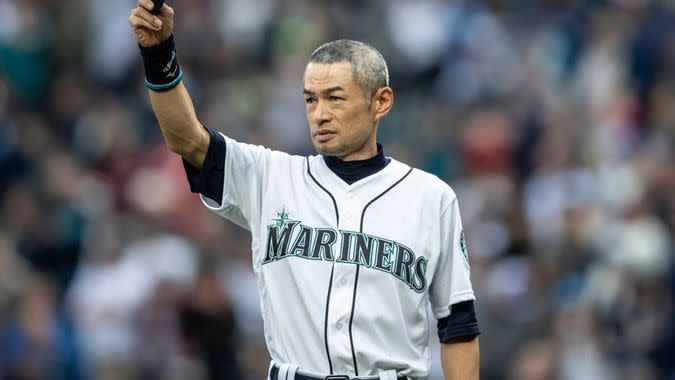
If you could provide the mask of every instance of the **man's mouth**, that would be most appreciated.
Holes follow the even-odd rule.
[[[324,130],[318,130],[314,132],[314,136],[317,142],[321,142],[319,143],[325,142],[331,139],[336,133],[332,131]]]

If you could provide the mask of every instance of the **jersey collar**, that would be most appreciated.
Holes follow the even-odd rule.
[[[327,166],[331,171],[345,182],[350,185],[381,170],[387,166],[391,160],[384,155],[382,145],[378,143],[377,146],[377,154],[370,158],[364,160],[344,161],[335,156],[322,156]]]

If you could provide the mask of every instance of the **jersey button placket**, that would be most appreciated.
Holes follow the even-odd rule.
[[[360,226],[359,225],[356,217],[360,210],[359,203],[354,197],[352,192],[347,192],[343,197],[342,208],[343,210],[344,220],[341,224],[343,229],[346,229],[352,231],[358,231]]]
[[[355,265],[350,262],[343,262],[337,261],[335,268],[335,281],[330,302],[329,324],[334,335],[328,337],[331,347],[331,355],[334,361],[336,373],[341,374],[350,374],[350,364],[353,360],[351,350],[349,330],[349,322],[353,297],[353,290],[355,271]],[[362,206],[357,198],[350,191],[337,196],[340,216],[339,227],[340,231],[348,231],[352,233],[358,233],[360,227],[358,222]],[[351,244],[354,244],[355,238],[352,234]],[[341,255],[340,250],[335,255]]]

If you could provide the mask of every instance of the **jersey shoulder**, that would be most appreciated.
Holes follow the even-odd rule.
[[[417,193],[426,198],[439,199],[444,208],[456,199],[456,194],[450,185],[435,175],[418,168],[416,168],[396,160],[392,158],[392,163],[396,163],[398,165],[403,165],[412,168],[409,184],[414,187]]]
[[[226,143],[226,149],[235,149],[252,154],[253,155],[268,159],[273,162],[271,163],[278,162],[304,163],[307,157],[288,153],[283,151],[272,149],[262,145],[238,141],[221,133]]]

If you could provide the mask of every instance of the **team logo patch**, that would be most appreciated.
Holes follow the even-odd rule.
[[[286,227],[286,226],[290,220],[289,218],[289,214],[290,213],[286,212],[285,208],[281,208],[283,210],[275,212],[277,213],[277,217],[272,219],[277,227],[282,227],[280,228]]]
[[[267,226],[267,242],[264,256],[261,265],[272,263],[289,257],[355,264],[363,267],[388,273],[404,283],[414,291],[420,293],[425,291],[428,283],[426,276],[428,259],[423,256],[417,256],[411,248],[398,242],[381,237],[353,231],[337,230],[330,228],[320,228],[303,224],[301,220],[296,220],[290,217],[290,213],[284,208],[275,212],[277,216],[271,218],[272,224]]]
[[[459,244],[460,248],[461,251],[468,265],[469,258],[468,260],[468,251],[466,243],[464,231],[462,230],[460,234]]]

